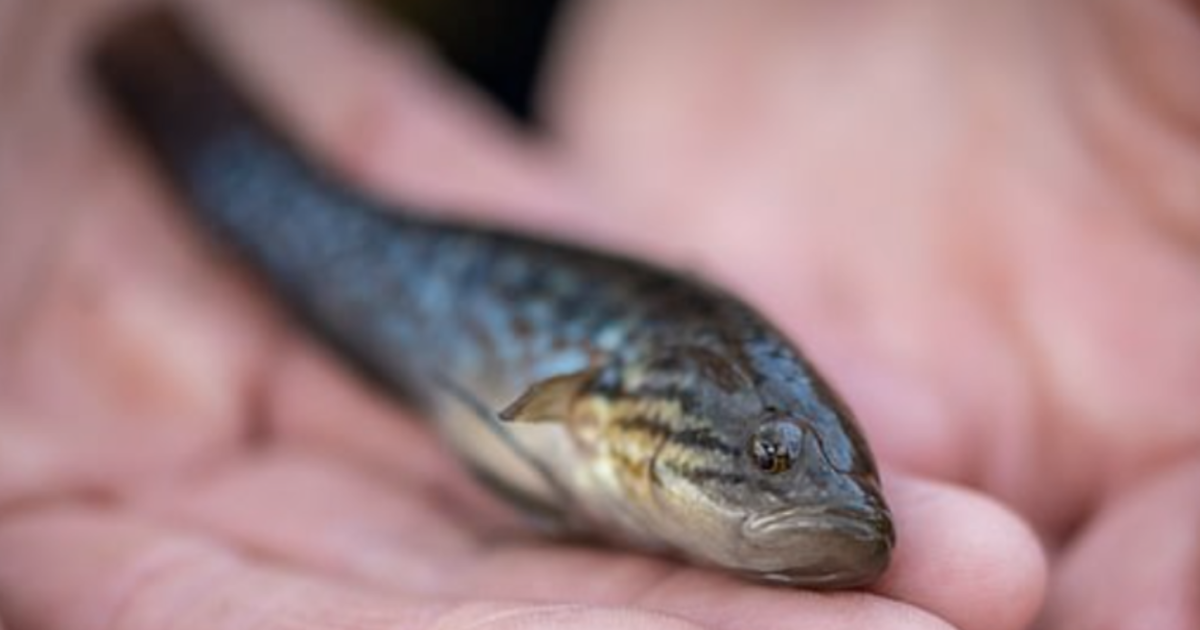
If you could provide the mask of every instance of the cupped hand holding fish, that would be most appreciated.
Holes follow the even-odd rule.
[[[699,265],[749,293],[834,367],[888,464],[915,470],[916,478],[889,468],[885,481],[902,540],[889,575],[869,593],[818,594],[756,586],[710,572],[610,550],[537,545],[512,534],[520,525],[472,484],[422,427],[358,385],[296,332],[280,331],[282,318],[162,208],[173,202],[71,87],[73,45],[101,6],[27,9],[0,16],[31,32],[22,93],[0,122],[24,153],[19,167],[3,163],[5,213],[0,238],[12,261],[0,277],[5,374],[0,427],[0,617],[16,627],[231,627],[259,620],[295,627],[677,627],[906,627],[1019,628],[1027,622],[1043,592],[1042,556],[1026,529],[995,502],[931,479],[971,482],[1014,500],[1038,485],[973,463],[989,454],[1015,468],[1037,453],[988,403],[959,408],[951,395],[922,407],[913,399],[939,382],[932,359],[952,360],[981,393],[998,383],[999,350],[1037,341],[1025,333],[992,337],[969,327],[949,344],[896,349],[877,361],[850,337],[851,323],[879,303],[901,309],[893,320],[910,327],[930,320],[891,291],[926,289],[923,275],[849,277],[843,293],[813,297],[802,292],[821,265],[821,237],[882,255],[886,244],[855,242],[870,226],[839,236],[819,212],[764,218],[752,251],[726,250],[730,228],[759,230],[719,203],[738,179],[706,178],[715,186],[650,214],[627,216],[591,212],[552,157],[523,143],[451,85],[434,78],[412,50],[392,50],[322,4],[240,7],[216,3],[209,13],[215,25],[312,143],[376,187],[497,214],[517,225],[552,225],[565,234],[595,233],[607,245],[637,242],[636,232],[650,228],[660,238],[642,243],[645,254]],[[586,110],[563,126],[602,176],[607,145],[587,139]],[[1102,540],[1082,546],[1069,570],[1109,552]],[[974,416],[995,420],[995,440],[975,437]],[[968,276],[974,257],[933,249]],[[615,120],[638,120],[639,111],[617,109]],[[641,189],[616,207],[653,198]],[[1158,310],[1138,320],[1173,324]],[[1090,495],[1061,490],[1045,502]],[[869,365],[882,365],[883,377],[864,373]],[[1046,515],[1045,507],[1021,506],[1029,514]],[[704,249],[669,248],[690,241]],[[60,173],[80,173],[67,186]]]

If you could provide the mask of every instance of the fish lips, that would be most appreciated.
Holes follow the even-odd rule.
[[[761,580],[815,588],[848,588],[868,585],[877,579],[888,566],[895,541],[895,531],[887,509],[846,506],[818,508],[798,505],[748,517],[742,522],[739,554],[744,572]]]

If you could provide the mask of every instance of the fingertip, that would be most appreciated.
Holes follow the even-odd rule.
[[[890,568],[876,590],[934,612],[960,628],[1024,628],[1033,620],[1043,601],[1047,586],[1047,563],[1044,551],[1032,529],[1013,512],[991,498],[961,487],[902,477],[889,485],[889,494],[898,528],[898,542]]]

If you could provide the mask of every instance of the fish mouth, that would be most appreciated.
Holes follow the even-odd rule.
[[[836,534],[853,539],[878,540],[882,535],[890,538],[890,519],[887,514],[878,510],[859,507],[847,506],[817,508],[803,506],[785,508],[747,517],[742,524],[742,535],[750,540],[772,538],[782,535],[801,533],[821,533]]]
[[[743,521],[738,556],[742,571],[752,577],[765,581],[820,589],[861,587],[874,582],[888,566],[895,541],[894,529],[887,511],[855,506],[839,508],[791,507],[749,517]]]

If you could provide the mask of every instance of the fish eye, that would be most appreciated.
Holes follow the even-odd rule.
[[[749,443],[749,453],[755,465],[764,472],[771,474],[780,474],[792,468],[799,458],[803,441],[803,432],[795,423],[774,419],[763,424],[755,431]]]

